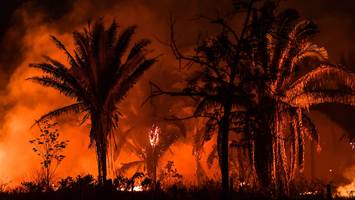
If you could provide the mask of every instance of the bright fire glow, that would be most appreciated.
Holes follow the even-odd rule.
[[[137,185],[135,186],[131,189],[127,190],[128,191],[132,192],[133,191],[135,192],[139,192],[143,191],[143,186],[141,185]],[[125,187],[122,187],[118,190],[122,191],[126,191],[126,189]]]
[[[341,197],[355,197],[355,180],[353,180],[353,182],[347,185],[338,187],[337,190],[337,195]]]
[[[157,125],[153,125],[150,131],[149,136],[150,145],[153,147],[157,146],[159,142],[159,139],[160,129]]]
[[[136,186],[133,187],[133,191],[143,191],[143,187],[140,185]]]

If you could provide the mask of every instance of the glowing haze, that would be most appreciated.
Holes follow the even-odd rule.
[[[143,134],[140,138],[149,140],[148,136],[150,129],[155,122],[161,120],[161,116],[168,115],[176,110],[188,114],[192,109],[182,107],[190,102],[181,99],[159,98],[142,107],[141,105],[149,93],[149,81],[153,81],[166,88],[172,89],[178,87],[184,74],[179,71],[178,64],[174,59],[164,42],[169,39],[168,16],[171,11],[180,22],[177,27],[177,35],[183,51],[189,51],[195,40],[199,30],[208,30],[213,33],[212,28],[205,23],[197,23],[191,20],[196,14],[213,15],[217,9],[225,9],[225,13],[231,8],[229,0],[218,1],[218,7],[213,0],[204,1],[200,0],[166,1],[121,1],[117,3],[106,1],[90,0],[92,1],[75,1],[59,18],[51,19],[46,10],[33,9],[34,5],[30,2],[23,4],[15,10],[12,16],[21,22],[21,28],[12,25],[7,31],[4,38],[17,43],[21,43],[20,48],[11,57],[15,59],[11,64],[15,66],[9,76],[9,81],[4,83],[5,92],[1,92],[0,106],[2,105],[0,152],[0,181],[15,184],[23,180],[35,178],[35,171],[39,168],[39,159],[32,151],[29,141],[38,130],[36,127],[30,128],[36,119],[46,112],[73,101],[64,97],[54,90],[43,87],[25,80],[25,79],[39,72],[28,67],[29,63],[42,61],[42,55],[47,55],[66,63],[66,59],[50,40],[50,35],[56,35],[69,49],[73,48],[71,32],[75,30],[79,30],[86,25],[88,20],[104,16],[106,21],[117,20],[120,26],[139,25],[135,39],[146,37],[153,40],[152,48],[156,54],[162,54],[160,62],[145,74],[120,106],[120,110],[123,114],[118,133],[132,128],[133,135]],[[96,174],[96,157],[93,149],[89,149],[88,124],[79,125],[80,119],[74,116],[65,116],[59,119],[61,138],[70,140],[65,153],[66,157],[58,170],[58,177],[87,173]],[[321,135],[321,141],[325,141],[321,155],[316,159],[318,167],[322,166],[315,176],[324,178],[329,176],[328,171],[331,167],[337,170],[336,177],[341,177],[343,171],[355,163],[351,148],[347,142],[338,140],[342,134],[347,132],[340,127],[331,119],[318,111],[311,115],[315,120]],[[160,161],[159,167],[163,166],[169,160],[173,160],[177,169],[184,176],[186,183],[195,183],[195,160],[192,153],[192,138],[196,131],[195,122],[188,121],[186,125],[188,133],[185,139],[178,141],[172,148],[172,153],[168,152]],[[121,162],[128,162],[136,159],[134,155],[124,151],[119,156],[113,167],[119,167]],[[341,50],[326,38],[326,34],[320,38],[327,42],[324,46],[331,46],[331,55],[340,57]],[[342,161],[341,166],[332,166],[332,162],[326,160],[336,158]],[[204,164],[210,178],[218,177],[217,170],[209,171]],[[340,151],[325,148],[329,145],[344,146]],[[308,166],[306,156],[306,173],[310,174]],[[325,25],[328,21],[319,21]],[[293,4],[302,7],[297,2]],[[5,63],[0,63],[2,69]],[[336,142],[331,139],[335,138]]]

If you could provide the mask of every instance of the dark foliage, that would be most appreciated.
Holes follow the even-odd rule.
[[[31,64],[30,67],[38,69],[42,71],[45,75],[28,78],[31,80],[44,86],[54,88],[64,95],[75,100],[75,103],[55,110],[41,117],[38,122],[65,114],[71,113],[84,115],[83,120],[90,119],[91,123],[90,138],[92,143],[96,145],[99,181],[102,185],[106,180],[107,170],[107,153],[109,146],[108,140],[112,137],[113,130],[117,127],[120,114],[117,108],[117,104],[126,96],[130,88],[138,81],[139,77],[156,62],[156,58],[147,58],[147,53],[146,48],[151,42],[146,39],[139,40],[129,49],[131,41],[137,26],[131,26],[122,30],[120,35],[118,32],[119,28],[115,20],[109,27],[105,27],[103,18],[90,25],[81,32],[76,31],[72,34],[76,45],[74,51],[70,53],[62,42],[52,35],[52,38],[57,46],[67,56],[69,63],[69,67],[51,58],[45,57],[47,62]]]
[[[244,22],[240,30],[235,30],[228,25],[228,21],[222,18],[210,19],[211,23],[219,25],[222,29],[218,35],[197,42],[194,55],[185,55],[181,53],[175,41],[173,21],[171,31],[171,48],[177,59],[185,62],[188,69],[197,69],[186,81],[185,86],[179,91],[165,91],[152,82],[152,97],[163,95],[191,97],[196,103],[193,115],[180,119],[205,118],[205,131],[202,136],[197,137],[196,146],[202,148],[204,142],[211,139],[213,134],[217,133],[217,143],[216,147],[222,178],[222,188],[227,194],[229,179],[230,146],[244,148],[247,153],[245,161],[249,163],[258,179],[259,185],[266,190],[273,186],[272,192],[281,195],[287,194],[292,180],[303,170],[305,136],[318,142],[318,136],[314,125],[306,113],[311,106],[324,103],[340,103],[350,105],[355,105],[355,75],[342,67],[329,63],[327,51],[323,48],[313,44],[311,38],[319,32],[317,26],[311,21],[302,18],[296,10],[288,9],[281,11],[277,10],[279,1],[259,1],[255,0],[245,1],[237,0],[234,5],[237,13],[244,17]],[[231,134],[238,134],[240,139],[231,141]]]

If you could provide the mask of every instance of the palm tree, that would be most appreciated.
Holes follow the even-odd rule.
[[[64,95],[75,100],[77,102],[52,111],[38,119],[37,123],[47,119],[70,113],[85,113],[84,119],[90,118],[91,124],[90,136],[91,144],[96,144],[99,183],[104,184],[107,174],[106,160],[108,145],[108,141],[113,134],[113,130],[117,128],[117,124],[120,114],[116,105],[124,98],[131,87],[136,83],[140,76],[156,62],[156,58],[147,58],[147,51],[144,50],[151,42],[145,38],[135,43],[131,49],[129,48],[132,37],[136,30],[136,26],[131,26],[123,29],[121,34],[118,34],[118,25],[114,20],[110,26],[106,28],[102,19],[100,19],[91,27],[90,23],[82,32],[74,31],[73,36],[76,46],[73,53],[70,53],[62,43],[56,37],[51,36],[58,47],[68,57],[69,63],[68,67],[56,60],[46,57],[46,62],[29,65],[42,71],[46,75],[32,77],[28,79],[44,86],[54,88]]]
[[[290,181],[294,179],[298,169],[303,170],[305,135],[318,142],[319,138],[315,126],[312,121],[306,114],[311,106],[323,103],[340,103],[355,106],[355,75],[341,66],[330,64],[326,50],[312,43],[311,38],[319,32],[317,27],[313,22],[301,18],[296,10],[288,9],[274,16],[276,5],[267,5],[263,6],[264,12],[254,15],[253,23],[253,33],[257,46],[254,51],[255,58],[250,66],[252,81],[256,90],[257,98],[254,114],[255,118],[260,120],[259,127],[254,132],[254,142],[255,168],[264,185],[268,185],[271,178],[279,190],[287,190]]]
[[[137,139],[127,139],[125,145],[126,148],[137,156],[139,160],[129,162],[127,163],[123,163],[118,172],[123,173],[132,168],[136,168],[138,172],[141,168],[142,170],[147,171],[148,175],[153,181],[155,184],[157,177],[156,173],[159,161],[162,156],[170,150],[171,152],[171,146],[180,139],[186,136],[186,131],[185,127],[181,121],[175,121],[169,124],[165,124],[161,127],[155,124],[152,127],[150,131],[146,140]]]

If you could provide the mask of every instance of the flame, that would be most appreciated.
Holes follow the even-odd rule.
[[[346,170],[344,175],[350,180],[351,180],[351,184],[350,182],[349,184],[337,187],[336,192],[336,196],[341,197],[346,197],[351,198],[355,197],[355,166],[354,166]]]
[[[126,191],[133,192],[131,191],[136,192],[142,192],[143,190],[143,186],[141,185],[137,185],[133,187],[134,188]],[[125,191],[126,190],[125,187],[123,187],[118,190],[122,191]]]
[[[355,180],[353,180],[350,184],[338,187],[337,190],[337,196],[342,197],[347,197],[351,198],[355,197]]]
[[[135,186],[133,187],[133,191],[143,191],[143,187],[140,185]]]
[[[123,186],[117,189],[120,191],[136,192],[140,192],[144,191],[141,180],[139,181],[137,182],[139,183],[134,183],[134,185],[127,188],[126,186]]]
[[[149,136],[150,145],[153,147],[157,146],[159,142],[159,139],[160,129],[157,125],[153,125],[150,131]]]

